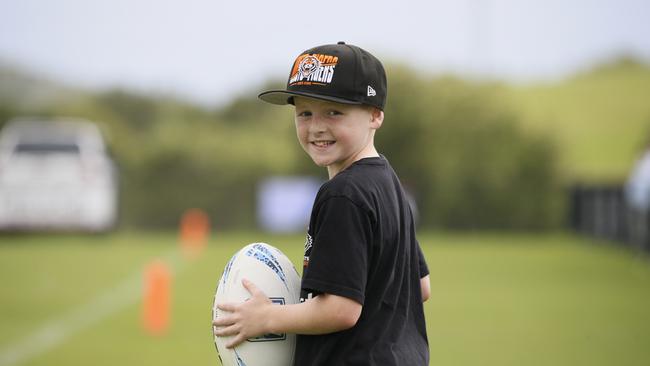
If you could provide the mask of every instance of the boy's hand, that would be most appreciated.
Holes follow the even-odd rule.
[[[231,314],[221,316],[211,323],[218,328],[214,333],[218,337],[229,336],[235,336],[226,346],[228,348],[233,348],[240,344],[249,338],[258,336],[270,332],[266,325],[268,318],[268,307],[273,305],[269,298],[250,281],[243,279],[242,284],[252,296],[248,300],[242,303],[230,303],[216,304],[219,309],[230,313]]]

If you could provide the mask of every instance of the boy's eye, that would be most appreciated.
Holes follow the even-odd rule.
[[[302,111],[297,114],[298,117],[306,117],[311,116],[312,113],[309,111]]]
[[[342,113],[336,110],[332,110],[327,113],[331,116],[339,115],[342,115]]]

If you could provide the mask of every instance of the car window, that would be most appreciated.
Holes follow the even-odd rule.
[[[14,153],[27,154],[45,154],[58,153],[79,154],[79,147],[77,144],[69,143],[20,143],[15,146]]]

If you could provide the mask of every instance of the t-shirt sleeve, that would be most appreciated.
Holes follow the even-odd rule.
[[[420,278],[423,278],[430,274],[429,270],[425,257],[419,243],[417,245],[419,261],[419,268]]]
[[[302,287],[316,293],[327,293],[352,299],[363,305],[367,280],[369,253],[372,233],[370,217],[367,212],[345,197],[330,197],[318,207],[313,230],[313,242],[308,264],[303,273]]]

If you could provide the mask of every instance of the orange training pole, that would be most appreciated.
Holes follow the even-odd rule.
[[[159,260],[155,260],[146,267],[144,275],[143,324],[146,331],[152,335],[162,335],[168,330],[170,320],[171,284],[171,276],[168,266],[163,262]]]
[[[207,244],[210,228],[210,224],[208,215],[203,210],[194,208],[188,210],[182,215],[180,225],[180,242],[182,250],[186,257],[197,257],[203,250]]]

